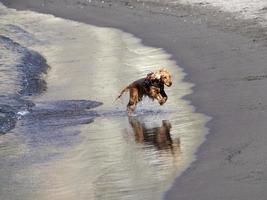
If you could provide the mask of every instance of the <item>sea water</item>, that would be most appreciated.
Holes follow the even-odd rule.
[[[183,81],[185,74],[169,54],[162,49],[143,45],[141,39],[117,29],[98,27],[28,11],[17,11],[0,5],[0,77],[0,108],[1,126],[5,128],[0,136],[0,199],[35,199],[42,200],[51,199],[55,200],[64,199],[147,199],[161,199],[163,194],[177,177],[195,160],[195,153],[204,140],[208,130],[205,125],[209,118],[203,114],[195,112],[193,105],[182,97],[191,93],[193,84]],[[165,89],[169,99],[162,107],[155,101],[144,99],[138,106],[134,116],[128,117],[126,113],[128,94],[124,95],[120,100],[113,102],[122,89],[134,80],[144,77],[148,73],[161,67],[167,68],[172,74],[173,86]]]

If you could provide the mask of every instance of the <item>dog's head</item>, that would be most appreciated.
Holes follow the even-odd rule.
[[[170,73],[164,68],[161,68],[160,70],[155,73],[155,74],[158,80],[159,78],[160,82],[161,80],[163,84],[169,87],[172,85],[172,81]]]

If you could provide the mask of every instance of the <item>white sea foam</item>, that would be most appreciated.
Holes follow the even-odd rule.
[[[267,19],[267,11],[266,13],[267,5],[267,1],[263,0],[252,0],[254,1],[248,0],[181,0],[179,1],[183,3],[187,3],[191,4],[194,3],[200,4],[200,3],[217,7],[225,11],[238,13],[240,16],[246,18],[251,19],[256,18],[260,18],[264,21],[266,21]]]
[[[22,110],[24,111],[20,111],[16,113],[21,116],[24,116],[30,113],[29,112],[28,110]]]
[[[265,0],[145,0],[143,1],[148,1],[164,3],[169,3],[170,5],[174,5],[179,3],[193,5],[195,4],[200,5],[204,7],[208,6],[212,6],[217,8],[223,11],[234,13],[235,13],[237,17],[245,19],[255,19],[264,26],[267,26],[267,1]]]

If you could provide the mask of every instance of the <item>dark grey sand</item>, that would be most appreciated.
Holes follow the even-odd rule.
[[[233,199],[252,200],[267,199],[267,136],[266,132],[267,124],[267,64],[266,32],[253,21],[237,21],[232,15],[202,8],[186,6],[176,6],[176,9],[156,4],[149,4],[121,1],[101,1],[69,0],[59,0],[55,1],[49,0],[2,0],[7,6],[19,9],[28,9],[40,12],[53,14],[57,16],[100,26],[108,26],[118,28],[131,33],[143,39],[144,43],[151,46],[161,47],[168,51],[188,75],[186,79],[196,84],[193,94],[187,97],[198,111],[214,117],[209,123],[210,133],[207,139],[198,152],[197,159],[187,171],[177,178],[172,187],[165,195],[166,199],[205,200]]]

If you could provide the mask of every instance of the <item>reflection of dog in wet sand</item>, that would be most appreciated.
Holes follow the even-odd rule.
[[[168,86],[169,88],[172,84],[172,81],[170,73],[165,69],[163,68],[158,71],[154,73],[148,73],[146,77],[135,81],[123,89],[120,94],[117,98],[118,99],[122,96],[124,92],[130,91],[130,98],[127,107],[128,114],[130,114],[134,111],[136,106],[138,102],[142,100],[143,96],[147,96],[152,99],[156,99],[159,103],[161,105],[162,105],[167,101],[168,97],[164,90],[164,85]]]
[[[178,138],[174,140],[171,138],[170,132],[171,128],[171,124],[168,120],[164,120],[162,121],[162,125],[161,127],[147,128],[144,123],[141,123],[137,118],[133,117],[129,117],[129,122],[132,127],[135,134],[135,138],[138,143],[151,145],[151,144],[155,146],[158,150],[170,150],[172,154],[180,154],[180,142],[179,138]]]

